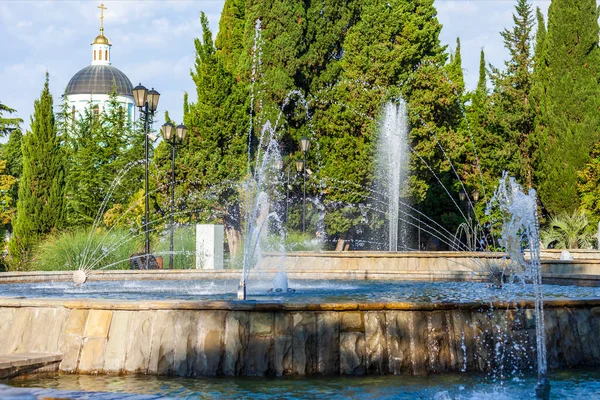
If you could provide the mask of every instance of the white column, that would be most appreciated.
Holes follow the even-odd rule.
[[[196,227],[196,269],[209,269],[214,270],[219,269],[223,269],[224,228],[223,225],[199,224]]]

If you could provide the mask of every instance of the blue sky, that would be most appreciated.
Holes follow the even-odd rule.
[[[69,79],[78,71],[91,63],[91,43],[99,30],[99,1],[36,1],[2,0],[0,6],[0,102],[16,109],[28,128],[34,100],[38,97],[42,87],[46,69],[50,74],[50,85],[56,104],[60,104],[60,98]],[[208,15],[212,31],[216,34],[224,0],[105,1],[105,33],[113,45],[111,52],[112,65],[123,71],[135,85],[140,82],[147,86],[156,88],[161,94],[159,106],[160,115],[156,126],[162,125],[162,111],[168,110],[172,118],[181,123],[183,94],[186,90],[194,100],[195,89],[189,73],[194,61],[193,39],[201,35],[199,20],[200,10]],[[488,62],[500,67],[507,55],[499,33],[503,28],[512,26],[512,14],[516,0],[435,0],[439,19],[443,26],[441,40],[453,50],[457,36],[461,37],[463,64],[467,86],[473,88],[477,80],[480,48],[485,48]],[[534,0],[530,3],[546,12],[551,0]]]

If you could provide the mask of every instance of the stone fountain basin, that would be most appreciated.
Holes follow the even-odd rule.
[[[462,303],[376,302],[288,303],[276,301],[138,301],[50,299],[22,299],[0,298],[0,354],[24,352],[58,352],[64,355],[59,370],[72,373],[141,374],[196,376],[367,375],[399,374],[418,375],[471,371],[488,372],[500,368],[526,370],[535,362],[535,321],[532,302],[478,302]],[[573,300],[563,299],[544,302],[549,368],[563,368],[600,365],[600,299]]]

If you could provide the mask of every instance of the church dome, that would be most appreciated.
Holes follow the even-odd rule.
[[[111,94],[113,89],[113,84],[116,88],[117,95],[132,96],[133,87],[130,81],[126,75],[118,69],[109,65],[90,65],[77,72],[70,80],[66,88],[66,95],[85,94]]]
[[[98,44],[111,45],[109,39],[101,33],[100,35],[96,36],[96,37],[93,42],[92,45],[94,44]]]

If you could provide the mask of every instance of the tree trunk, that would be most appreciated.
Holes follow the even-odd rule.
[[[341,237],[337,240],[335,251],[340,252],[346,250],[346,246],[349,244],[347,244],[345,239]]]
[[[241,231],[236,229],[231,226],[226,226],[225,228],[231,260],[235,260],[236,256],[237,256],[241,247],[241,242],[242,238]]]
[[[227,237],[228,247],[230,255],[231,262],[235,262],[234,261],[239,254],[241,248],[242,242],[242,234],[241,229],[239,208],[237,204],[236,204],[229,207],[224,217],[224,223],[225,233]]]

